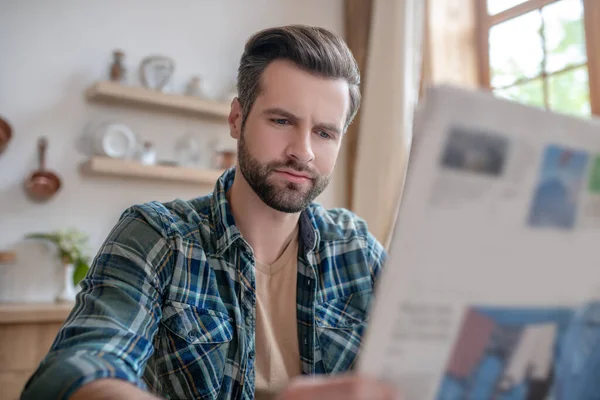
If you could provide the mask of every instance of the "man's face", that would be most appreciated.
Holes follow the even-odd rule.
[[[270,64],[264,71],[261,82],[261,91],[254,102],[242,132],[239,117],[232,127],[232,135],[238,139],[238,167],[244,178],[265,204],[280,212],[293,213],[302,211],[325,189],[330,181],[340,147],[345,120],[349,109],[348,83],[342,79],[329,79],[318,77],[299,69],[290,62],[278,60]]]

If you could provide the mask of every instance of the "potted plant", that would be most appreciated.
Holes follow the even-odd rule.
[[[57,248],[60,260],[63,265],[63,287],[56,300],[59,302],[70,302],[74,301],[79,283],[86,275],[89,268],[89,257],[86,255],[89,237],[84,233],[76,229],[71,228],[47,233],[33,233],[26,235],[26,238],[43,240],[51,243]]]

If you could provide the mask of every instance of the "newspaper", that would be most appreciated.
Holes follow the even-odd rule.
[[[585,327],[600,326],[600,214],[600,122],[569,117],[499,99],[490,94],[447,87],[431,88],[418,112],[404,193],[389,251],[389,260],[377,287],[369,324],[357,368],[363,373],[376,376],[396,384],[406,400],[476,399],[579,399],[574,393],[591,344],[585,342]]]

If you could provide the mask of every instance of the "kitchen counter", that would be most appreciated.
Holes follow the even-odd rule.
[[[0,303],[0,324],[35,323],[42,323],[63,322],[69,314],[75,303],[62,303],[58,304],[50,303]]]
[[[69,314],[74,304],[33,303],[0,303],[0,400],[15,400],[19,398],[23,387],[40,362],[47,353],[60,328]]]

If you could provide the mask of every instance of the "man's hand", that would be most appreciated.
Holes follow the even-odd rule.
[[[382,382],[371,378],[353,375],[343,375],[338,376],[325,376],[299,377],[293,380],[279,396],[276,400],[302,400],[306,399],[317,400],[401,400],[400,396],[394,388],[388,384]]]

